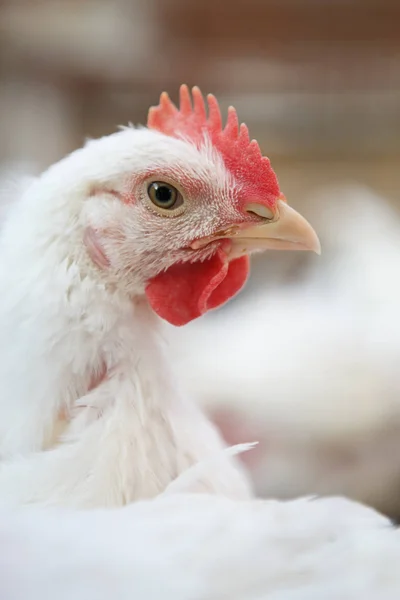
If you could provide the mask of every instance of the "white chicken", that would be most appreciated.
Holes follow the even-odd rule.
[[[0,510],[0,596],[2,600],[131,600],[173,600],[317,600],[397,600],[400,594],[400,536],[388,519],[363,506],[340,498],[318,499],[305,498],[290,502],[243,500],[250,493],[245,476],[230,459],[246,446],[219,453],[223,444],[201,410],[181,396],[161,344],[157,318],[148,305],[171,322],[185,322],[228,299],[241,285],[248,271],[246,258],[235,264],[236,251],[251,250],[258,235],[270,236],[255,243],[273,246],[281,235],[319,250],[317,240],[307,224],[279,203],[279,221],[264,223],[274,204],[253,201],[243,210],[224,204],[230,223],[247,223],[231,241],[227,218],[213,208],[213,200],[226,200],[233,188],[219,187],[216,199],[212,194],[223,166],[213,148],[147,131],[127,130],[113,138],[92,143],[31,183],[7,217],[0,241],[4,261],[0,267],[4,294],[0,301],[1,354],[0,443],[3,460],[0,470],[0,504],[40,503],[90,507],[120,505],[145,496],[162,495],[121,508],[82,510],[29,507]],[[132,159],[145,134],[153,138],[156,155],[142,154],[161,174],[161,148],[169,149],[168,159],[186,173],[178,172],[180,185],[191,194],[177,192],[166,174],[167,185],[152,187],[154,172],[143,188],[132,188]],[[214,184],[207,193],[192,185],[205,170]],[[193,255],[203,235],[212,254]],[[170,214],[171,195],[187,212]],[[124,157],[122,172],[112,160],[121,149]],[[195,232],[178,228],[185,214]],[[211,241],[205,223],[213,233],[221,231],[222,241]],[[213,490],[217,495],[181,493]],[[172,233],[185,232],[179,244]],[[198,172],[198,154],[206,159]],[[175,156],[174,143],[185,144]],[[233,253],[225,260],[217,251]],[[181,280],[177,265],[185,271]],[[190,290],[182,284],[191,280]]]
[[[0,357],[0,504],[43,502],[87,507],[118,505],[160,493],[182,470],[224,447],[217,431],[199,408],[181,395],[160,340],[158,315],[175,325],[182,325],[227,301],[246,283],[249,252],[270,247],[319,250],[318,238],[309,224],[285,202],[267,158],[262,157],[256,141],[250,142],[245,124],[239,127],[235,110],[231,108],[224,129],[215,97],[208,96],[209,117],[198,87],[193,89],[193,108],[187,87],[182,85],[179,111],[163,93],[159,106],[150,110],[148,128],[127,128],[114,135],[93,141],[52,167],[28,186],[7,213],[0,237]],[[245,472],[228,456],[224,465],[211,463],[204,487],[236,497],[247,497],[251,491]]]
[[[274,273],[267,275],[271,287],[248,292],[225,309],[181,330],[169,331],[171,350],[180,366],[183,386],[202,403],[220,426],[228,441],[233,444],[245,437],[261,441],[256,451],[243,456],[252,472],[257,492],[264,496],[292,497],[309,493],[344,494],[371,504],[392,515],[400,515],[400,379],[398,371],[400,352],[400,323],[398,317],[400,286],[396,273],[400,272],[400,223],[398,215],[381,197],[361,185],[340,185],[315,193],[315,218],[324,248],[321,260],[311,261],[299,283],[273,285]]]

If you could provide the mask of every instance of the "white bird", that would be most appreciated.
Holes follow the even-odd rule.
[[[182,155],[172,157],[189,171],[202,151],[211,152],[204,164],[215,174],[215,166],[226,168],[210,148],[166,138],[156,132],[127,130],[113,138],[94,142],[55,167],[27,187],[18,203],[8,213],[0,241],[4,261],[0,266],[3,293],[0,302],[1,358],[0,445],[4,461],[0,469],[0,504],[40,503],[90,507],[119,505],[167,490],[158,497],[118,508],[84,511],[45,507],[1,508],[0,513],[0,600],[129,600],[150,600],[161,597],[166,600],[318,600],[398,600],[400,593],[400,535],[386,518],[365,507],[340,498],[320,499],[303,498],[292,502],[242,500],[250,494],[245,477],[231,461],[231,454],[247,447],[218,452],[224,446],[201,410],[181,396],[160,340],[157,320],[147,303],[169,320],[190,320],[175,308],[190,307],[190,318],[227,299],[238,288],[236,278],[224,293],[200,310],[199,278],[183,306],[157,273],[161,263],[170,277],[179,275],[167,263],[185,255],[181,246],[174,247],[172,229],[202,206],[204,220],[211,216],[213,202],[190,204],[186,212],[169,219],[161,218],[174,207],[151,207],[145,194],[127,198],[126,177],[131,173],[134,150],[148,134],[153,139],[158,169],[160,146],[170,150],[183,143]],[[267,224],[252,216],[255,208],[266,218],[266,204],[255,207],[253,202],[244,233],[272,235],[285,223],[286,205],[278,204],[281,220]],[[166,299],[176,303],[159,304],[152,285],[136,286],[128,261],[136,262],[140,276],[163,288]],[[141,269],[134,221],[148,244],[156,230],[158,239],[150,244],[153,260],[144,252],[146,276]],[[124,171],[113,172],[116,150],[124,150]],[[318,248],[310,229],[302,229],[308,244]],[[163,191],[157,202],[176,194],[168,177],[169,193]],[[211,218],[217,232],[222,227],[217,210]],[[200,253],[203,265],[210,267],[210,258]],[[240,262],[242,277],[247,274],[247,263]],[[99,174],[107,156],[112,163]],[[248,239],[240,249],[252,249]],[[196,230],[199,224],[193,217],[191,224]],[[217,199],[226,198],[220,188]]]
[[[256,451],[243,456],[252,472],[257,492],[264,496],[293,497],[309,493],[347,495],[373,505],[390,514],[400,514],[400,379],[398,365],[400,354],[400,322],[398,318],[400,299],[400,221],[398,215],[383,198],[363,186],[342,184],[315,193],[315,219],[322,242],[322,258],[311,262],[298,282],[284,285],[268,274],[269,286],[248,292],[221,312],[209,315],[181,330],[170,330],[171,348],[182,373],[182,386],[201,403],[214,418],[231,444],[244,439],[258,439],[260,443]]]
[[[262,157],[256,141],[250,142],[246,125],[238,126],[236,111],[231,108],[224,129],[216,98],[208,96],[209,118],[199,88],[193,88],[193,109],[187,87],[182,85],[179,111],[163,93],[159,106],[150,110],[148,128],[127,128],[113,135],[91,142],[55,165],[30,184],[7,212],[0,236],[0,457],[0,504],[43,502],[87,507],[119,505],[160,493],[184,469],[224,447],[216,429],[198,407],[179,393],[179,373],[174,374],[161,340],[159,316],[175,325],[182,325],[227,301],[244,285],[248,272],[248,253],[270,247],[319,250],[319,242],[311,226],[285,202],[268,159]],[[205,480],[209,490],[245,498],[251,493],[246,474],[229,456],[224,465],[210,466]]]

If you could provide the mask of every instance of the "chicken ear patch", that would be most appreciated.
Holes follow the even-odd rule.
[[[245,283],[249,272],[249,258],[244,256],[229,262],[227,256],[221,249],[213,257],[203,262],[178,264],[174,265],[164,272],[153,278],[146,287],[146,294],[152,308],[159,316],[175,326],[182,326],[197,318],[208,311],[225,303],[239,291]]]

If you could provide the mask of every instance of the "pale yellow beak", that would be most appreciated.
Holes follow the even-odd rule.
[[[192,244],[192,248],[198,248],[213,240],[224,238],[230,239],[232,243],[231,258],[254,252],[268,249],[281,250],[296,250],[311,251],[321,254],[321,246],[317,235],[309,222],[284,201],[280,199],[277,203],[277,207],[273,214],[264,204],[252,203],[247,206],[247,211],[264,218],[264,222],[256,225],[246,226],[234,226],[218,233],[208,239],[198,240]]]

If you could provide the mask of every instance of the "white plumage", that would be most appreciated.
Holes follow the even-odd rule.
[[[28,508],[18,512],[0,512],[0,597],[4,600],[105,600],[153,600],[158,597],[167,600],[337,600],[397,600],[400,594],[398,567],[400,556],[400,532],[392,528],[389,521],[370,509],[341,498],[313,499],[305,498],[289,502],[263,501],[236,501],[208,494],[165,494],[157,499],[138,502],[126,508],[70,512],[59,509],[36,510]]]

